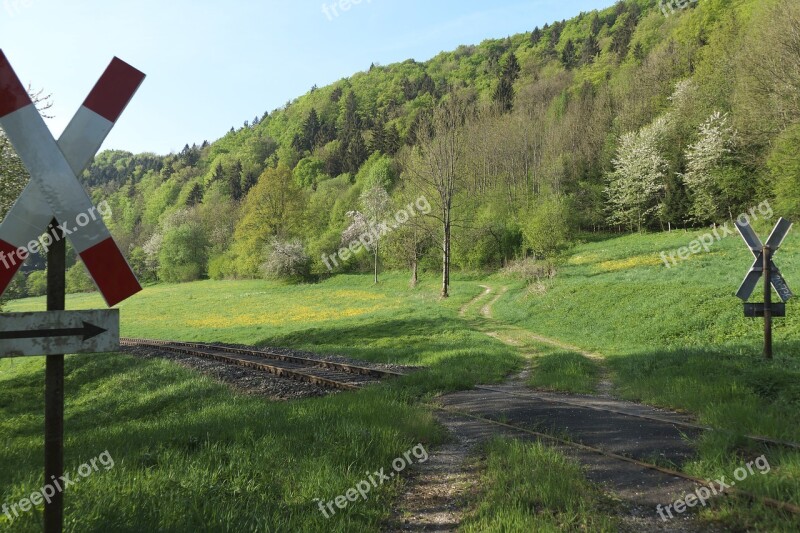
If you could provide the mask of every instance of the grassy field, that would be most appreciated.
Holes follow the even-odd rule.
[[[397,457],[419,442],[431,448],[446,437],[422,402],[439,392],[467,388],[478,382],[496,382],[521,365],[521,358],[501,343],[469,329],[457,316],[457,308],[482,290],[473,282],[458,282],[452,300],[439,302],[434,282],[409,291],[404,276],[387,276],[381,286],[373,287],[368,276],[348,276],[314,286],[287,286],[266,282],[203,282],[179,286],[155,286],[122,306],[123,335],[281,345],[382,361],[425,366],[425,370],[392,384],[326,398],[280,403],[236,394],[228,388],[171,363],[116,355],[71,356],[66,361],[66,463],[68,473],[107,450],[114,459],[114,469],[100,471],[69,489],[66,500],[69,531],[195,531],[204,529],[278,531],[376,531],[388,514],[400,480],[375,488],[368,498],[326,520],[313,499],[331,500]],[[0,450],[0,502],[17,502],[42,486],[43,359],[0,360],[0,431],[5,445]],[[12,522],[0,514],[0,529],[17,531],[41,530],[41,508]],[[69,297],[68,309],[102,306],[96,294]],[[42,299],[13,302],[8,309],[42,309]]]
[[[658,252],[687,245],[700,234],[679,231],[669,234],[630,236],[578,246],[565,260],[556,277],[533,291],[516,280],[497,275],[484,279],[456,278],[450,300],[440,300],[433,275],[412,291],[404,274],[389,274],[375,287],[368,276],[338,276],[317,285],[292,286],[263,281],[216,282],[152,286],[121,306],[123,336],[284,346],[369,360],[423,366],[424,370],[390,384],[350,394],[280,404],[246,396],[169,362],[116,355],[76,356],[67,358],[67,471],[107,450],[116,461],[113,470],[98,472],[70,489],[66,499],[69,531],[203,530],[209,523],[220,529],[278,531],[376,531],[388,515],[402,480],[395,480],[328,520],[317,510],[314,498],[331,500],[417,443],[433,448],[446,439],[426,403],[438,394],[502,380],[530,357],[532,387],[583,392],[594,390],[600,377],[612,377],[616,392],[625,397],[696,413],[701,422],[729,430],[702,439],[700,457],[685,469],[700,476],[730,475],[746,457],[765,451],[747,447],[740,437],[744,432],[800,441],[800,319],[796,302],[788,305],[789,318],[776,320],[776,360],[767,363],[760,358],[761,322],[742,318],[741,303],[732,295],[753,260],[738,237],[730,237],[673,268],[664,267]],[[483,503],[476,502],[465,527],[507,530],[529,522],[546,528],[545,517],[530,516],[523,509],[552,496],[562,521],[595,529],[611,528],[605,518],[590,519],[597,502],[592,490],[580,502],[563,498],[563,488],[585,483],[572,466],[557,455],[496,442],[485,449]],[[6,444],[0,451],[0,502],[16,502],[41,486],[43,360],[0,360],[0,434]],[[800,456],[771,450],[769,475],[750,477],[741,484],[744,489],[800,505]],[[722,499],[712,518],[757,529],[786,527],[786,522],[772,512]],[[504,454],[523,465],[533,458],[555,468],[563,485],[527,486],[518,469],[505,470]],[[483,292],[483,284],[510,289],[494,306],[494,320],[480,319],[476,306],[463,318],[458,309]],[[775,259],[791,285],[796,279],[800,256],[796,232]],[[528,331],[605,355],[605,363],[524,338]],[[0,530],[38,531],[41,519],[40,508],[12,523],[0,513]],[[68,298],[69,309],[104,307],[98,295],[75,295]],[[44,309],[40,298],[10,302],[6,311]],[[517,340],[509,345],[484,334],[490,330]],[[521,486],[514,500],[506,501],[503,486]]]

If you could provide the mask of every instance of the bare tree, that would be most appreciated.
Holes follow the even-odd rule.
[[[442,287],[441,294],[443,298],[449,297],[451,252],[451,233],[454,221],[453,216],[456,200],[459,194],[466,188],[468,181],[464,167],[466,156],[466,135],[464,129],[470,107],[467,101],[452,93],[447,100],[435,109],[425,128],[420,128],[419,136],[420,144],[414,149],[408,167],[408,175],[415,188],[429,198],[433,208],[429,216],[435,218],[441,224],[442,268]]]

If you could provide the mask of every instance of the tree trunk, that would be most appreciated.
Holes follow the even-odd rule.
[[[410,283],[410,288],[416,288],[418,281],[418,263],[417,258],[413,258],[411,266],[412,272]]]
[[[449,286],[450,282],[449,278],[450,268],[450,228],[449,213],[445,218],[443,244],[443,256],[442,279],[442,287],[441,298],[449,298]]]
[[[378,261],[379,247],[377,242],[375,246],[374,259],[374,284],[378,284],[379,280],[378,279]]]

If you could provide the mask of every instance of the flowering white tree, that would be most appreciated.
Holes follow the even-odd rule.
[[[274,237],[267,248],[266,258],[265,262],[261,265],[262,270],[267,277],[279,277],[302,278],[306,277],[309,271],[310,259],[306,254],[302,243],[299,239],[284,241]]]
[[[698,140],[687,149],[687,172],[683,175],[683,179],[692,197],[691,215],[698,221],[710,220],[715,218],[723,204],[722,190],[716,180],[718,171],[725,166],[734,150],[736,142],[736,133],[729,123],[728,116],[719,112],[715,112],[700,126]]]
[[[346,214],[354,220],[342,234],[342,241],[345,245],[358,240],[374,255],[374,282],[378,284],[378,267],[380,244],[381,239],[387,232],[386,228],[382,227],[383,222],[390,213],[391,199],[384,186],[377,184],[362,193],[360,197],[361,211],[351,211]]]
[[[4,218],[24,188],[28,180],[28,173],[21,161],[13,149],[9,141],[0,129],[0,219]]]
[[[608,177],[608,186],[605,190],[608,197],[610,211],[609,222],[613,224],[621,224],[631,228],[636,227],[638,231],[655,215],[659,213],[665,188],[665,180],[669,165],[667,159],[661,154],[660,147],[670,126],[669,117],[663,116],[636,132],[631,132],[623,135],[614,162],[614,170]]]

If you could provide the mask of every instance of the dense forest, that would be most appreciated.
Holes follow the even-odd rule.
[[[113,151],[101,152],[83,177],[96,202],[108,201],[114,214],[109,225],[142,281],[180,282],[204,278],[280,277],[304,281],[343,272],[407,268],[414,281],[418,271],[439,272],[446,296],[450,269],[496,269],[523,258],[547,259],[591,233],[658,231],[723,222],[767,199],[783,217],[800,213],[800,3],[787,0],[701,0],[666,15],[657,0],[626,0],[608,8],[534,28],[530,32],[441,53],[430,61],[377,65],[326,87],[317,87],[279,109],[255,117],[214,142],[188,145],[179,153],[164,156]],[[43,275],[35,272],[15,283],[15,291],[36,294],[43,289]],[[92,287],[80,264],[68,272],[72,290]],[[10,166],[14,158],[7,144],[0,144],[0,165]],[[430,208],[427,213],[407,213],[422,197]],[[366,231],[373,237],[354,246]]]

